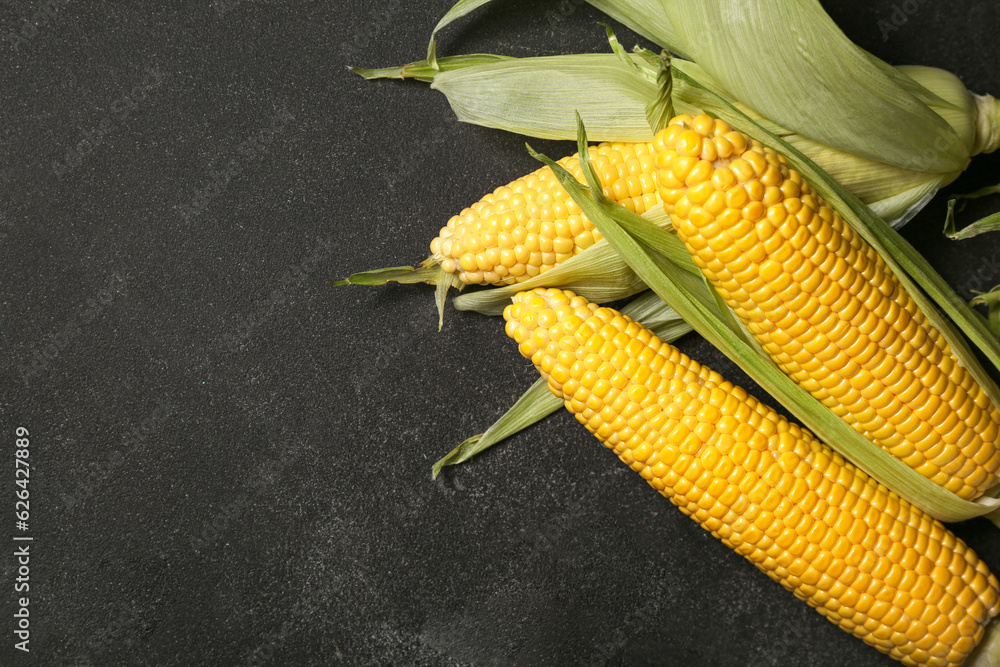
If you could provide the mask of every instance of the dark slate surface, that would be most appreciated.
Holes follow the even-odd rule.
[[[2,557],[0,663],[51,665],[886,665],[892,662],[828,623],[685,518],[562,413],[434,482],[429,464],[458,442],[490,425],[535,377],[495,319],[450,310],[439,334],[430,290],[419,286],[332,288],[325,282],[367,268],[415,263],[446,218],[494,187],[536,167],[519,137],[455,122],[443,97],[419,83],[363,82],[346,65],[390,66],[422,57],[430,31],[449,0],[396,3],[189,2],[83,3],[49,0],[0,7],[0,327],[0,399],[2,534],[30,535],[30,655],[14,651],[16,561],[10,539]],[[1000,92],[996,12],[987,3],[851,2],[826,4],[854,40],[893,63],[918,62],[950,68],[978,92]],[[521,56],[605,50],[599,14],[585,4],[519,0],[485,8],[442,34],[441,53],[489,51]],[[952,244],[941,239],[942,196],[904,231],[963,294],[1000,282],[997,237]],[[23,534],[14,529],[14,428],[31,431],[31,526]],[[983,521],[957,527],[995,568],[1000,568],[999,534]],[[998,181],[1000,158],[983,157],[949,191],[960,192]],[[689,336],[682,349],[739,382],[743,377],[702,341]],[[569,144],[535,141],[534,146],[556,157],[573,151]],[[996,208],[996,199],[970,205],[971,215]],[[896,15],[899,30],[881,30]]]

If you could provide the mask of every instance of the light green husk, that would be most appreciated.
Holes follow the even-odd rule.
[[[633,56],[634,65],[623,62],[615,53],[519,58],[490,65],[471,66],[438,75],[430,86],[445,95],[459,120],[539,138],[569,140],[573,138],[573,112],[577,109],[591,130],[591,136],[594,141],[650,141],[651,135],[645,112],[646,106],[657,98],[656,73],[641,57]],[[674,101],[681,109],[684,97],[675,92]]]
[[[964,200],[977,198],[1000,193],[1000,185],[995,185],[982,188],[974,192],[962,195],[956,195],[948,201],[944,233],[949,238],[953,240],[965,240],[983,233],[1000,230],[1000,212],[985,217],[967,226],[960,230],[956,230],[955,219],[956,204],[960,211],[964,204]]]
[[[937,174],[960,172],[969,164],[969,148],[953,127],[927,105],[944,101],[906,78],[903,74],[851,43],[815,0],[776,2],[772,0],[668,0],[661,5],[692,59],[720,84],[719,90],[786,128],[832,147],[892,165]],[[933,143],[933,152],[925,151]]]
[[[1000,147],[1000,105],[990,96],[972,95],[953,74],[932,67],[892,67],[850,42],[815,0],[714,0],[588,0],[592,5],[676,55],[698,62],[686,71],[774,133],[786,138],[891,224],[903,224],[964,170],[971,156]],[[434,35],[454,20],[489,2],[462,0],[436,25],[424,64],[412,64],[425,78],[440,65],[441,76],[434,77],[434,86],[447,95],[460,119],[538,137],[571,139],[576,134],[571,112],[578,109],[596,141],[640,141],[649,136],[640,119],[654,80],[645,72],[645,82],[628,78],[634,71],[609,70],[606,61],[521,59],[512,69],[464,69],[453,59],[436,59]]]
[[[444,309],[448,292],[450,288],[454,287],[460,290],[465,286],[456,275],[445,272],[430,257],[418,267],[403,266],[382,268],[356,273],[344,279],[337,281],[328,281],[329,285],[336,286],[356,285],[375,286],[385,285],[389,282],[397,282],[403,284],[423,283],[435,285],[435,301],[439,316],[438,326],[439,332],[443,326]]]
[[[981,305],[986,306],[988,311],[987,324],[990,331],[996,336],[1000,336],[1000,286],[996,286],[987,293],[979,293],[969,302],[971,306]]]

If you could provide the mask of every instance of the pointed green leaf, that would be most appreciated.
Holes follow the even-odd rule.
[[[983,233],[1000,230],[1000,212],[988,216],[956,232],[955,215],[956,204],[960,212],[964,208],[965,202],[960,200],[974,199],[1000,193],[1000,184],[981,188],[971,193],[955,195],[948,202],[944,232],[947,237],[953,240],[961,240],[970,238]]]
[[[970,193],[954,195],[955,199],[974,199],[995,194],[1000,194],[1000,184],[987,186]]]
[[[951,199],[948,203],[945,228],[944,232],[949,239],[956,240],[965,240],[987,232],[992,232],[1000,230],[1000,212],[995,213],[985,217],[965,227],[960,230],[956,231],[954,217],[955,199]]]
[[[438,73],[461,69],[467,67],[487,64],[514,59],[510,57],[491,54],[470,54],[468,55],[448,56],[437,59],[435,67],[429,60],[418,61],[395,67],[372,69],[349,67],[352,71],[366,79],[413,79],[425,82],[432,82]]]
[[[444,310],[448,292],[451,287],[455,287],[461,290],[463,285],[457,275],[442,271],[436,282],[435,299],[439,317],[439,332],[443,327]]]
[[[427,62],[433,67],[437,61],[436,56],[436,36],[439,31],[454,21],[470,13],[483,5],[487,4],[491,0],[459,0],[438,22],[432,32],[428,47],[428,51]]]
[[[425,283],[437,285],[443,281],[450,284],[449,275],[436,264],[428,263],[417,268],[406,266],[383,268],[357,273],[338,281],[328,281],[332,286],[357,285],[374,286],[383,285],[391,281],[398,282],[402,284]]]
[[[649,103],[646,108],[647,121],[654,135],[668,125],[670,120],[676,115],[673,102],[673,78],[671,72],[671,55],[664,50],[658,59],[657,90],[656,99]]]
[[[462,121],[545,139],[575,139],[574,110],[578,110],[591,129],[591,137],[597,141],[649,141],[652,137],[646,116],[646,105],[657,97],[655,74],[639,56],[630,56],[640,68],[626,66],[615,53],[515,59],[440,73],[431,86],[445,94],[456,116]]]
[[[588,3],[659,46],[683,58],[688,58],[688,52],[681,40],[680,36],[663,10],[660,0],[629,0],[625,2],[618,0],[587,0]]]
[[[435,479],[445,466],[459,464],[469,459],[495,444],[539,421],[563,406],[563,402],[549,391],[546,381],[539,379],[531,387],[493,426],[484,433],[465,440],[444,457],[436,462],[432,468]]]

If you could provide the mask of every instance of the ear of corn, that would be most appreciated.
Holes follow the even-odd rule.
[[[601,236],[560,184],[548,166],[542,168],[497,189],[449,220],[430,245],[432,256],[445,272],[456,274],[462,282],[469,284],[509,284],[525,280],[545,272],[600,240]],[[589,148],[590,158],[598,171],[605,194],[632,211],[641,214],[658,204],[651,143],[605,143]],[[578,155],[562,158],[559,163],[582,180]]]
[[[696,263],[783,371],[862,434],[938,484],[969,500],[998,483],[1000,414],[936,329],[930,324],[885,263],[780,156],[715,118],[680,116],[656,137],[658,180],[664,204]]]
[[[906,664],[960,665],[984,635],[985,625],[1000,611],[1000,585],[976,555],[939,523],[876,483],[805,431],[659,339],[627,317],[564,291],[539,289],[520,294],[505,312],[506,330],[577,419],[660,492],[708,530],[837,625]]]
[[[1000,390],[979,364],[968,345],[971,341],[996,367],[1000,367],[1000,341],[989,330],[980,314],[974,311],[933,268],[924,257],[859,199],[846,190],[806,155],[720,98],[741,124],[741,128],[774,149],[782,151],[797,171],[803,174],[818,192],[836,207],[853,229],[882,256],[923,311],[962,359],[965,366],[987,392],[995,405],[1000,405]],[[699,85],[687,75],[680,72],[681,78],[688,79],[692,85]],[[959,334],[959,330],[968,337],[968,342]],[[986,500],[982,496],[977,502],[982,503]]]

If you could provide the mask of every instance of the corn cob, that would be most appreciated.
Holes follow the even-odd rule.
[[[787,375],[868,438],[931,480],[966,499],[974,499],[998,482],[1000,455],[997,445],[1000,413],[875,250],[868,246],[780,155],[710,116],[677,116],[655,139],[657,178],[663,204],[695,262],[765,350]]]
[[[543,167],[496,190],[449,220],[431,244],[432,256],[445,272],[456,274],[466,284],[513,284],[540,274],[595,243],[602,236],[576,205],[548,167]],[[589,148],[590,158],[601,180],[606,195],[640,215],[658,203],[651,143],[602,143]],[[558,162],[583,183],[584,179],[577,153]]]
[[[858,470],[808,432],[662,341],[628,317],[557,288],[520,292],[505,312],[506,330],[577,419],[660,492],[710,532],[837,625],[907,665],[960,665],[983,636],[986,624],[1000,612],[1000,584],[974,552],[939,523]]]

